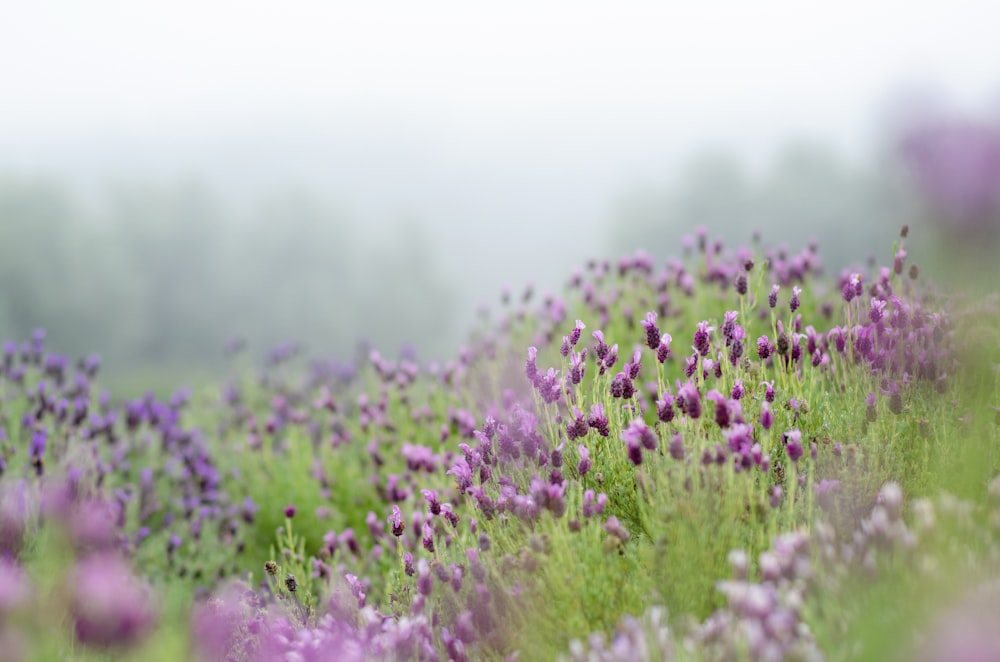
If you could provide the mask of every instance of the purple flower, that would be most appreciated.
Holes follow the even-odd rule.
[[[571,345],[575,347],[579,341],[581,337],[582,330],[586,327],[584,323],[580,320],[576,320],[576,323],[573,329],[570,333],[568,337]]]
[[[567,424],[566,430],[568,439],[572,441],[586,436],[589,428],[586,420],[583,414],[578,408],[573,407],[573,420]]]
[[[626,542],[630,539],[631,535],[624,527],[614,515],[611,515],[604,524],[605,531],[622,542]]]
[[[777,304],[777,300],[779,289],[779,285],[774,283],[768,296],[768,304],[771,309],[775,308]]]
[[[646,342],[648,347],[655,351],[659,346],[661,338],[660,332],[656,324],[657,314],[651,311],[646,314],[645,318],[641,323],[646,332]]]
[[[598,431],[601,436],[606,437],[610,436],[610,430],[609,421],[605,413],[604,406],[600,403],[596,403],[591,407],[591,412],[588,418],[588,426]]]
[[[736,278],[734,282],[734,287],[737,293],[741,296],[745,295],[748,290],[748,280],[745,274],[741,272]]]
[[[567,377],[570,383],[574,385],[579,385],[584,376],[586,367],[586,348],[581,352],[575,352],[570,355],[570,369]]]
[[[743,384],[742,379],[736,379],[734,383],[733,387],[731,391],[731,398],[737,401],[741,400],[745,394],[745,390]]]
[[[657,354],[656,355],[657,361],[662,364],[672,355],[671,346],[672,338],[669,333],[664,333],[661,337],[658,345],[656,349]]]
[[[668,423],[674,419],[675,414],[673,405],[674,403],[674,397],[668,393],[664,393],[661,398],[656,401],[657,413],[657,417],[661,422]]]
[[[800,295],[802,292],[801,288],[793,285],[792,291],[792,295],[789,301],[789,307],[791,312],[794,313],[797,311],[800,306]]]
[[[770,356],[773,350],[767,335],[761,335],[757,340],[757,351],[758,355],[761,360],[767,360]]]
[[[804,455],[804,450],[801,441],[801,432],[797,429],[790,429],[784,435],[785,444],[787,455],[792,462],[796,462]]]
[[[678,391],[677,400],[680,405],[681,409],[689,418],[694,419],[700,418],[702,412],[700,392],[694,382],[688,381],[680,387]]]
[[[610,387],[610,393],[613,398],[631,399],[635,393],[635,388],[633,382],[625,372],[619,372],[612,380]]]
[[[886,301],[875,298],[871,298],[870,302],[869,317],[872,324],[878,324],[882,321],[887,303]]]
[[[708,322],[703,320],[697,324],[697,329],[693,338],[693,345],[696,352],[702,356],[707,356],[710,349],[710,333],[714,331],[714,327],[710,326]]]
[[[591,463],[589,449],[581,444],[577,447],[580,459],[577,466],[578,475],[581,477],[587,474],[590,470],[592,465]]]
[[[769,381],[764,381],[760,383],[765,386],[765,401],[769,403],[773,403],[776,396],[774,386],[774,380]]]
[[[413,566],[414,559],[412,553],[406,551],[403,556],[404,566],[404,571],[406,575],[412,577],[415,573],[414,564]]]
[[[151,630],[155,620],[155,615],[149,589],[134,578],[128,564],[115,554],[100,553],[89,556],[77,565],[72,578],[72,611],[77,639],[82,643],[99,647],[130,646],[139,643]]]
[[[435,490],[427,489],[422,489],[421,493],[424,499],[428,504],[431,515],[438,515],[441,511],[441,505],[438,500],[438,495]]]
[[[737,325],[738,311],[732,310],[724,312],[724,320],[720,330],[724,339],[726,339],[728,345],[730,341],[734,338],[734,332]]]
[[[768,403],[765,401],[761,406],[759,421],[761,426],[764,430],[768,430],[773,426],[774,420],[773,414]]]
[[[537,361],[537,348],[533,346],[528,348],[528,357],[525,364],[525,373],[530,383],[537,385],[539,378],[539,374],[536,361]]]
[[[398,505],[394,504],[392,507],[392,512],[387,521],[391,528],[393,536],[398,537],[402,536],[405,529],[405,523]]]
[[[608,498],[606,494],[602,493],[596,495],[592,489],[589,489],[584,492],[582,511],[585,518],[589,518],[598,515],[603,514]]]
[[[289,504],[289,505],[285,507],[284,512],[285,517],[290,519],[295,517],[296,512],[296,508],[293,504]]]
[[[672,437],[668,445],[668,451],[671,457],[675,460],[681,460],[684,458],[685,450],[681,433],[677,432]]]
[[[434,535],[434,528],[429,519],[423,523],[421,541],[424,548],[429,552],[433,554],[435,552]]]
[[[626,443],[628,451],[629,457],[636,466],[642,463],[642,449],[644,448],[649,451],[655,450],[658,444],[658,440],[656,434],[646,426],[642,419],[634,419],[622,433],[622,438]]]

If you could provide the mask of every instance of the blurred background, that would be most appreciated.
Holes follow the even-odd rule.
[[[98,351],[113,374],[138,384],[197,375],[222,363],[226,341],[240,336],[258,356],[278,342],[297,340],[312,354],[349,358],[365,342],[390,355],[405,347],[428,359],[453,355],[481,305],[496,303],[505,287],[557,292],[574,268],[588,259],[642,250],[659,258],[680,253],[681,237],[701,225],[739,245],[759,231],[767,241],[795,248],[815,238],[830,272],[890,252],[892,239],[905,221],[937,239],[995,237],[1000,197],[1000,64],[995,45],[1000,6],[993,2],[897,1],[620,2],[384,3],[171,1],[135,3],[94,1],[9,3],[0,12],[0,338],[26,339],[34,327],[46,327],[51,346],[72,356]]]

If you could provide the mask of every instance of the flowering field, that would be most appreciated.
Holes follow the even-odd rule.
[[[825,276],[817,246],[793,254],[763,246],[727,247],[702,231],[677,259],[658,265],[642,254],[581,267],[559,295],[508,294],[448,362],[436,364],[372,353],[354,366],[308,360],[291,345],[273,349],[258,367],[238,343],[230,345],[231,371],[212,389],[159,398],[102,391],[98,356],[73,361],[45,345],[45,332],[3,346],[0,391],[0,660],[565,660],[1000,659],[1000,313],[988,278],[979,279],[984,292],[935,286],[908,254],[905,228],[881,265]]]

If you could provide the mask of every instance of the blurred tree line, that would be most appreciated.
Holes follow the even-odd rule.
[[[189,368],[206,369],[221,362],[226,341],[241,336],[258,356],[280,342],[297,341],[314,354],[344,358],[365,342],[389,353],[410,345],[424,355],[443,355],[452,345],[453,288],[439,270],[432,244],[418,223],[404,219],[376,234],[352,224],[344,213],[303,192],[292,191],[270,196],[241,215],[226,207],[197,181],[157,187],[120,185],[102,197],[100,210],[87,209],[58,181],[0,177],[0,338],[23,340],[37,327],[46,327],[52,348],[74,357],[96,351],[117,368],[150,371],[169,366],[181,375]]]
[[[836,152],[820,144],[800,142],[786,146],[766,168],[754,173],[733,156],[722,152],[705,152],[688,162],[680,176],[666,185],[656,184],[634,187],[619,199],[610,228],[612,243],[618,251],[635,251],[638,247],[659,258],[680,254],[680,239],[702,224],[714,235],[727,235],[729,246],[748,245],[754,233],[758,231],[767,245],[785,245],[796,251],[816,239],[826,267],[836,269],[863,262],[870,254],[886,258],[901,225],[919,216],[916,203],[897,164],[888,158],[861,167],[844,161]]]

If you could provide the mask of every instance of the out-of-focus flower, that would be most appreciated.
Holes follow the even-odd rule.
[[[128,563],[117,554],[101,552],[91,555],[78,564],[72,576],[73,612],[77,639],[83,643],[101,647],[130,646],[139,643],[151,630],[156,617],[149,588],[134,577]]]

